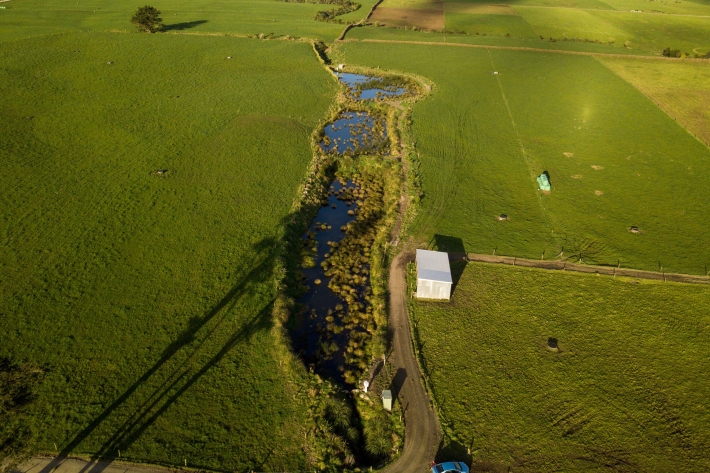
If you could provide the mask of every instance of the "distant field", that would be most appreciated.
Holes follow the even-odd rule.
[[[704,195],[710,194],[710,151],[630,85],[590,57],[432,46],[437,53],[423,53],[425,46],[355,43],[342,46],[349,63],[417,73],[429,78],[438,86],[432,95],[414,108],[413,129],[421,159],[424,201],[413,231],[424,241],[434,241],[436,234],[461,239],[466,251],[520,256],[553,258],[559,255],[590,262],[656,270],[704,274],[710,261],[710,250],[702,242],[710,239],[710,229],[704,223],[710,209]],[[552,194],[540,195],[534,178],[545,170],[551,175]],[[511,220],[499,223],[495,216],[505,212]],[[637,225],[643,233],[634,235],[627,230]]]
[[[613,71],[650,97],[675,119],[708,145],[710,145],[710,63],[691,63],[679,61],[670,63],[659,63],[655,61],[635,60],[629,60],[598,57],[599,60]]]
[[[556,8],[546,8],[515,6],[518,12],[538,35],[560,39],[564,37],[608,41],[613,40],[619,48],[628,40],[633,48],[639,50],[658,53],[667,47],[691,53],[695,50],[703,55],[710,50],[710,17],[699,17],[605,11],[592,11]],[[706,15],[710,15],[710,6],[708,6]]]
[[[411,302],[410,312],[435,398],[443,418],[445,437],[442,457],[465,459],[470,448],[470,459],[475,471],[585,471],[661,471],[694,472],[710,470],[710,410],[706,401],[710,391],[708,352],[710,348],[710,291],[708,287],[625,280],[594,276],[470,263],[467,267],[455,266],[455,272],[464,271],[449,303]],[[556,354],[547,349],[548,338],[556,337],[560,351]]]
[[[336,88],[307,43],[167,35],[80,33],[53,36],[0,44],[0,113],[4,119],[0,142],[0,164],[3,170],[0,198],[0,356],[40,363],[49,370],[33,409],[39,450],[105,455],[161,463],[231,471],[301,469],[305,466],[302,429],[308,425],[307,408],[295,395],[299,380],[280,363],[282,350],[271,330],[273,252],[301,180],[312,157],[309,136],[332,102]]]
[[[168,33],[215,33],[244,35],[273,34],[277,36],[287,35],[332,41],[342,32],[344,25],[334,23],[318,22],[313,19],[317,11],[333,9],[333,6],[308,3],[291,3],[274,0],[241,0],[237,2],[222,0],[165,0],[151,4],[161,11]],[[80,3],[69,0],[14,0],[4,4],[11,8],[1,11],[0,41],[71,31],[135,30],[129,19],[138,6],[125,3],[109,3],[98,0],[84,0]],[[362,9],[340,17],[345,21],[358,21],[366,16],[375,0],[362,0]]]
[[[651,2],[644,0],[614,0],[603,2],[597,0],[567,1],[527,0],[492,3],[466,0],[462,1],[430,2],[419,0],[385,0],[375,12],[373,18],[388,26],[415,26],[421,29],[438,30],[445,29],[449,31],[504,36],[526,39],[553,38],[557,40],[572,39],[610,43],[614,50],[622,49],[625,45],[642,54],[659,54],[664,49],[669,47],[693,54],[704,54],[710,50],[710,5],[691,2]],[[573,48],[569,42],[564,45]]]
[[[354,28],[348,32],[346,39],[386,41],[411,41],[421,43],[438,43],[523,48],[529,48],[556,51],[574,51],[592,53],[627,55],[651,55],[635,49],[619,48],[613,44],[576,41],[557,41],[553,42],[548,39],[541,40],[537,37],[507,37],[503,35],[482,33],[478,34],[457,34],[396,28],[383,27],[381,23],[380,27],[371,26]]]

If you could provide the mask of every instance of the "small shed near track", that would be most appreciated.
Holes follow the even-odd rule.
[[[417,291],[416,296],[420,299],[428,299],[449,300],[451,295],[452,279],[449,261],[448,254],[444,252],[431,251],[418,249],[416,252],[417,276]]]

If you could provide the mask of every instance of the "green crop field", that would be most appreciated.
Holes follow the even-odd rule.
[[[710,338],[710,287],[616,279],[609,277],[470,263],[454,270],[463,273],[450,303],[411,302],[410,309],[416,336],[445,431],[445,446],[439,454],[448,458],[470,458],[475,471],[664,471],[693,472],[710,470],[707,452],[710,448],[710,410],[707,403]],[[548,338],[557,338],[559,353],[547,350]]]
[[[600,61],[621,77],[632,84],[658,104],[669,114],[706,144],[710,145],[710,82],[710,64],[678,61],[671,63],[641,60],[629,60],[606,57],[598,57]]]
[[[0,198],[0,356],[37,362],[48,369],[30,418],[38,434],[36,449],[47,452],[89,453],[151,462],[225,470],[296,470],[305,466],[302,430],[308,426],[307,407],[295,394],[301,379],[283,364],[283,348],[272,332],[273,258],[286,218],[312,158],[309,135],[328,110],[337,87],[319,64],[309,43],[196,36],[80,33],[28,39],[0,45],[0,109],[4,124],[0,140],[0,161],[3,171]]]
[[[710,238],[710,231],[704,223],[709,207],[703,196],[710,192],[710,151],[637,90],[591,57],[436,46],[436,54],[422,54],[423,46],[356,43],[341,47],[349,62],[417,73],[432,80],[437,87],[433,94],[414,108],[413,129],[422,166],[423,204],[414,232],[425,242],[438,234],[462,239],[467,251],[525,256],[550,258],[582,254],[583,261],[665,271],[705,274],[710,254],[701,242]],[[551,195],[541,195],[534,177],[548,170],[552,184]],[[503,212],[511,219],[500,223],[494,217]],[[643,234],[628,233],[630,226],[638,226]]]

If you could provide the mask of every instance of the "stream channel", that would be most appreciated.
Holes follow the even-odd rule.
[[[383,88],[369,88],[363,89],[358,93],[359,86],[378,79],[377,77],[350,73],[336,73],[339,80],[347,86],[351,95],[358,100],[366,100],[398,96],[403,95],[406,91],[404,87],[390,86]]]
[[[337,248],[358,216],[359,204],[368,198],[362,190],[359,182],[336,180],[332,182],[327,194],[323,198],[322,205],[308,231],[302,236],[303,252],[313,256],[301,269],[305,278],[303,282],[308,290],[297,301],[302,308],[299,322],[292,332],[294,347],[307,365],[312,367],[317,373],[331,379],[342,386],[354,387],[345,380],[344,372],[348,367],[346,361],[346,349],[355,331],[366,331],[364,327],[352,323],[349,304],[329,288],[330,279],[322,265]],[[387,144],[387,131],[383,118],[372,116],[366,112],[342,111],[334,121],[324,128],[325,136],[321,144],[322,149],[327,153],[348,154],[376,150]],[[386,89],[363,89],[356,86],[379,78],[362,75],[338,73],[338,77],[346,85],[353,96],[359,91],[358,101],[403,94],[406,89],[391,86]],[[360,311],[367,306],[366,297],[370,290],[369,265],[358,276],[359,284],[353,287],[353,298]]]
[[[345,237],[347,232],[342,230],[357,218],[358,205],[352,201],[350,205],[339,199],[342,191],[358,189],[352,181],[346,181],[344,185],[340,180],[335,180],[332,184],[327,197],[327,205],[322,206],[308,231],[303,237],[305,247],[316,248],[313,257],[314,267],[302,267],[308,291],[297,301],[305,306],[302,322],[292,335],[297,346],[308,365],[313,365],[316,371],[343,385],[345,382],[342,370],[345,364],[344,351],[351,331],[344,328],[342,319],[336,315],[347,309],[347,304],[327,286],[330,280],[321,264],[328,258],[334,249],[331,245],[340,243]],[[364,299],[365,292],[369,286],[369,277],[363,284],[357,287],[357,299]],[[340,328],[328,330],[328,324],[333,324]]]

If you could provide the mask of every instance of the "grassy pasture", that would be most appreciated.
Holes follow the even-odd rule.
[[[604,57],[599,57],[598,60],[660,105],[664,110],[705,143],[710,145],[710,64],[702,64],[677,61],[670,63],[660,63],[656,61],[632,60]]]
[[[433,393],[443,418],[446,436],[444,454],[465,458],[470,447],[472,464],[488,471],[549,471],[666,471],[695,472],[710,469],[707,452],[710,447],[710,409],[705,401],[710,391],[710,382],[705,374],[710,367],[706,354],[710,348],[710,288],[669,283],[636,282],[605,277],[471,263],[454,271],[463,273],[449,304],[412,301],[410,311]],[[557,337],[560,351],[555,354],[546,348],[548,337]]]
[[[415,106],[413,113],[413,133],[420,156],[424,197],[419,218],[414,227],[418,236],[428,241],[436,234],[462,238],[468,251],[492,252],[497,245],[499,253],[539,255],[542,250],[555,244],[550,234],[551,222],[544,213],[514,132],[499,87],[491,73],[490,59],[486,50],[436,47],[435,54],[423,52],[427,46],[420,46],[356,43],[341,46],[348,63],[416,73],[431,79],[437,87],[431,96]],[[494,217],[503,212],[517,215],[508,226],[500,224]]]
[[[539,36],[560,38],[564,37],[593,39],[608,42],[612,37],[617,47],[621,48],[625,41],[630,41],[632,48],[648,53],[658,54],[668,46],[687,52],[696,51],[703,54],[710,51],[710,17],[668,15],[607,11],[592,11],[572,9],[515,6],[518,12]],[[706,15],[710,15],[710,6],[708,6]]]
[[[449,1],[459,3],[471,3],[488,4],[492,3],[510,5],[516,6],[521,5],[528,5],[545,6],[559,8],[576,8],[599,9],[610,9],[612,8],[608,3],[601,0],[510,0],[499,2],[494,2],[486,0],[446,0]]]
[[[596,241],[600,244],[597,255],[588,254],[586,259],[612,265],[619,258],[622,265],[647,269],[704,274],[710,261],[710,251],[701,242],[710,238],[710,231],[702,222],[710,209],[698,196],[710,192],[710,183],[705,177],[710,170],[710,150],[691,136],[644,96],[590,58],[492,51],[490,55],[501,73],[499,79],[534,173],[546,170],[551,174],[554,188],[551,196],[542,196],[541,203],[552,220],[556,231],[564,232],[564,241],[559,242],[567,255],[580,251],[580,247]],[[625,231],[632,225],[636,225],[646,232],[641,236]]]
[[[521,17],[517,15],[503,14],[477,14],[453,12],[446,12],[446,28],[455,31],[464,31],[470,33],[479,33],[484,32],[491,35],[509,35],[522,38],[536,38],[535,33],[531,26]]]
[[[582,253],[584,261],[646,269],[705,274],[710,255],[704,242],[710,237],[710,231],[704,223],[709,204],[701,197],[710,191],[710,184],[705,177],[710,171],[710,151],[630,85],[590,57],[508,51],[437,47],[436,54],[422,54],[423,46],[356,43],[343,46],[348,62],[422,74],[438,86],[429,98],[415,106],[412,127],[420,154],[424,202],[413,231],[426,242],[438,235],[461,238],[467,251],[521,256],[555,258],[562,250],[565,257]],[[550,172],[553,189],[550,195],[540,195],[534,177],[545,171]],[[510,222],[499,222],[494,217],[500,213],[508,214]],[[633,234],[626,230],[635,224],[645,233]]]
[[[649,54],[635,49],[620,48],[615,44],[573,41],[560,41],[552,42],[548,39],[542,40],[537,37],[507,37],[502,34],[489,34],[484,31],[475,31],[471,33],[457,34],[426,31],[417,31],[394,28],[369,26],[350,29],[346,37],[347,39],[397,41],[412,41],[422,43],[439,43],[522,48],[530,48],[557,51],[574,51],[592,53],[628,55]],[[495,27],[496,23],[485,22],[485,26],[489,25]],[[519,25],[518,20],[504,20],[514,23]],[[465,19],[461,21],[469,21]]]
[[[615,10],[625,11],[640,10],[645,13],[659,13],[702,16],[709,16],[710,3],[702,0],[698,1],[674,1],[642,0],[605,0],[605,3],[611,6]]]
[[[312,18],[318,11],[331,9],[333,5],[322,5],[306,3],[290,3],[273,0],[241,0],[237,2],[198,0],[193,1],[164,0],[151,4],[161,11],[167,31],[173,33],[254,35],[272,33],[277,36],[287,35],[332,41],[342,32],[344,25],[316,21]],[[130,19],[136,8],[135,4],[121,3],[107,3],[100,0],[84,0],[80,3],[69,0],[13,0],[5,4],[11,8],[2,12],[3,27],[0,31],[0,41],[8,41],[27,37],[74,31],[105,31],[116,30],[135,31],[134,26],[130,24]],[[355,22],[365,17],[376,0],[363,0],[361,9],[340,17],[345,22]]]
[[[667,47],[694,54],[703,54],[710,51],[710,4],[690,2],[652,2],[641,0],[612,0],[608,2],[589,0],[567,2],[540,0],[508,1],[492,6],[490,2],[472,1],[449,1],[441,3],[425,2],[418,0],[385,0],[380,8],[391,13],[380,19],[387,25],[398,26],[414,25],[420,28],[428,27],[419,18],[422,9],[433,11],[443,7],[445,29],[452,31],[461,31],[471,34],[504,35],[525,39],[553,38],[560,40],[573,38],[611,43],[610,49],[616,52],[624,49],[625,41],[638,54],[658,54]],[[575,44],[565,41],[562,47],[566,49],[579,50]],[[632,13],[631,10],[640,10],[644,13]],[[502,39],[502,44],[513,45]],[[431,36],[422,41],[433,40]],[[449,41],[458,42],[450,37]]]
[[[264,42],[221,37],[95,33],[76,33],[0,44],[0,110],[4,123],[0,151],[3,174],[0,196],[0,356],[37,362],[49,370],[34,407],[33,423],[40,434],[37,447],[46,452],[94,453],[151,462],[226,470],[296,470],[304,468],[302,427],[308,425],[307,405],[295,395],[302,380],[282,363],[283,350],[272,333],[273,252],[298,187],[312,157],[309,135],[331,104],[337,86],[315,60],[310,44],[281,41]],[[152,175],[156,169],[169,169],[165,176]]]

